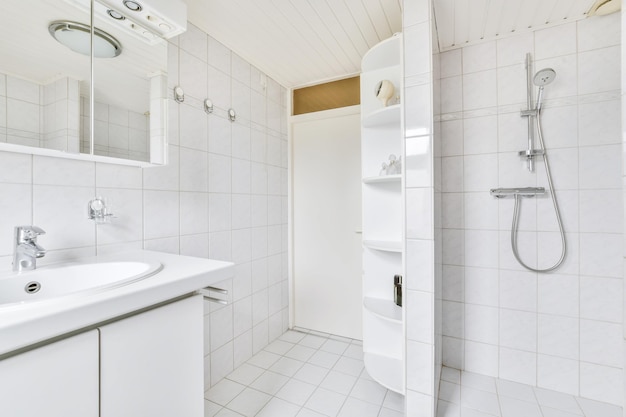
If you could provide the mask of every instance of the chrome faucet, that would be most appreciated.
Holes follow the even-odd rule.
[[[44,257],[47,251],[37,244],[37,238],[39,235],[46,234],[44,230],[36,226],[16,226],[14,230],[14,243],[13,266],[13,271],[20,272],[26,270],[32,270],[36,269],[36,259]]]

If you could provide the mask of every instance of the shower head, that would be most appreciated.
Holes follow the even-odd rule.
[[[556,72],[551,68],[544,68],[536,73],[533,79],[533,83],[537,86],[542,87],[553,82],[556,76]]]
[[[539,112],[541,108],[542,100],[543,96],[544,86],[549,84],[555,80],[556,73],[553,69],[549,68],[544,68],[536,73],[533,79],[534,84],[539,87],[536,108],[537,112]]]

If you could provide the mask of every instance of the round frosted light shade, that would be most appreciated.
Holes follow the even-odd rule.
[[[50,34],[59,42],[75,52],[88,56],[90,55],[90,26],[81,23],[65,21],[57,21],[50,24],[49,29]],[[121,43],[111,35],[95,27],[94,34],[94,57],[99,58],[112,58],[121,54],[122,48]]]

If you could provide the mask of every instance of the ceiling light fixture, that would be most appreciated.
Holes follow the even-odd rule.
[[[85,55],[90,56],[91,43],[90,39],[91,31],[91,27],[85,24],[71,21],[54,21],[49,26],[49,33],[59,42],[70,49],[78,53]],[[115,37],[95,27],[94,32],[94,57],[99,58],[111,58],[119,56],[122,52],[122,45]]]
[[[127,8],[133,11],[138,12],[142,10],[143,8],[140,4],[134,1],[130,0],[124,0],[123,3]]]
[[[118,20],[124,20],[127,18],[120,13],[114,10],[108,8],[107,13],[111,18]]]

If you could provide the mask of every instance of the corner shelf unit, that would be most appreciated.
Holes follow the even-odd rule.
[[[382,163],[387,162],[391,154],[404,159],[403,151],[402,106],[402,34],[397,34],[375,46],[363,57],[361,80],[361,144],[362,166],[363,252],[363,345],[365,366],[371,377],[385,387],[401,394],[405,393],[404,309],[394,303],[394,275],[402,275],[404,254],[403,174],[395,175],[379,175]],[[390,80],[395,88],[395,103],[385,107],[375,96],[375,89],[380,80]]]

